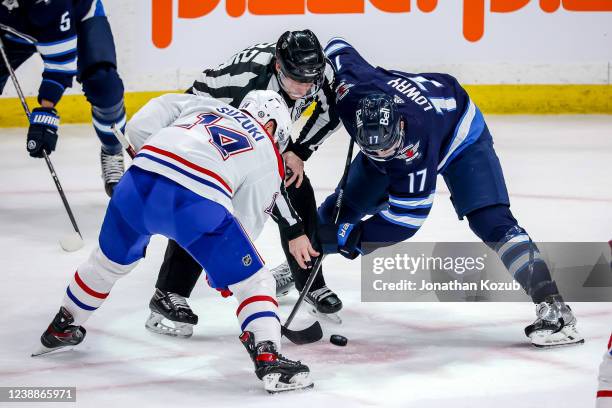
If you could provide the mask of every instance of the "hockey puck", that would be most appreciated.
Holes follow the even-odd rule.
[[[335,345],[338,346],[346,346],[348,341],[349,340],[345,337],[341,335],[334,334],[330,336],[330,342]]]

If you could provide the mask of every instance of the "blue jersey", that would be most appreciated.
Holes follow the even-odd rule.
[[[361,242],[399,242],[411,237],[421,226],[430,212],[434,197],[437,177],[460,152],[479,138],[485,128],[484,117],[454,77],[446,74],[434,73],[411,74],[372,66],[344,39],[334,38],[327,44],[325,52],[335,70],[335,86],[337,111],[351,138],[356,134],[356,111],[359,100],[368,94],[383,93],[393,97],[399,113],[405,120],[406,125],[404,146],[399,157],[386,162],[370,161],[373,165],[388,176],[389,184],[388,206],[361,224],[362,231]]]
[[[94,16],[105,16],[101,0],[5,0],[0,5],[0,23],[30,38],[30,42],[18,36],[6,31],[2,32],[4,43],[12,42],[26,45],[34,43],[44,62],[43,80],[39,90],[39,99],[45,99],[57,103],[66,88],[72,85],[73,78],[77,71],[77,28],[80,22]]]

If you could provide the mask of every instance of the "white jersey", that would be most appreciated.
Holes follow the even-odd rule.
[[[608,343],[608,350],[604,355],[603,360],[600,366],[599,375],[599,386],[597,396],[597,401],[596,408],[612,408],[612,334]]]
[[[290,226],[299,224],[299,218],[289,204],[282,187],[284,176],[284,167],[281,156],[273,142],[260,124],[247,114],[218,100],[189,94],[167,94],[152,100],[139,111],[128,123],[127,132],[138,153],[132,164],[141,168],[164,176],[200,195],[221,204],[239,220],[251,238],[256,239],[263,227],[268,215],[277,215]]]

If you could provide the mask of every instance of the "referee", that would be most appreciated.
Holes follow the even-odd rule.
[[[255,45],[236,54],[228,61],[212,69],[206,69],[187,92],[217,99],[237,107],[250,90],[275,90],[285,99],[294,122],[298,120],[303,112],[312,102],[316,102],[315,108],[295,141],[290,144],[283,155],[288,175],[285,184],[291,204],[303,222],[303,227],[316,250],[320,249],[317,233],[317,215],[314,191],[308,178],[304,173],[304,163],[323,141],[341,125],[340,120],[335,110],[333,85],[333,67],[326,61],[320,42],[311,30],[284,32],[276,43],[264,43]],[[150,302],[151,313],[145,326],[153,332],[188,338],[198,319],[186,302],[203,269],[189,254],[174,241],[170,240],[160,269],[155,292]],[[300,223],[299,229],[279,226],[282,246],[288,261],[273,270],[277,284],[277,295],[286,295],[294,282],[298,290],[302,289],[311,270],[300,267],[291,254],[288,242],[303,233]],[[314,311],[335,319],[335,315],[342,307],[342,303],[336,294],[327,287],[321,270],[305,299]]]

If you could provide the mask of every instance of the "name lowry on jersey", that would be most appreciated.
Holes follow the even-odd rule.
[[[428,111],[434,108],[430,102],[427,97],[423,96],[417,88],[417,86],[404,79],[397,78],[386,83],[391,86],[399,92],[404,95],[410,99],[415,103],[420,106],[424,106],[424,111]]]

